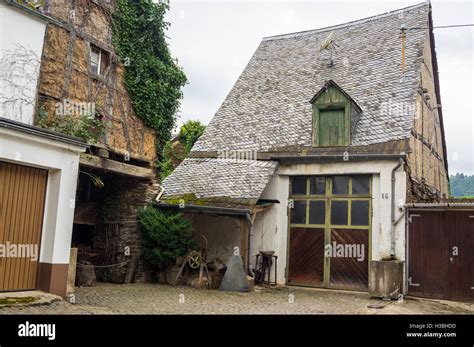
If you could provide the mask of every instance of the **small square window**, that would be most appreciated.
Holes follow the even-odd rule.
[[[305,224],[306,222],[306,201],[294,201],[293,209],[292,207],[291,210],[291,223],[296,224]]]
[[[325,195],[326,187],[326,178],[324,177],[311,177],[310,180],[310,194],[313,195]]]
[[[370,186],[370,177],[368,176],[353,176],[352,179],[352,194],[369,194]]]
[[[331,224],[336,225],[347,225],[348,223],[348,201],[344,201],[334,200],[336,201],[332,201],[331,212]]]
[[[332,193],[336,195],[339,195],[348,194],[349,178],[348,176],[336,176],[334,177],[333,178],[333,182]]]
[[[307,178],[303,176],[297,176],[291,178],[291,194],[294,195],[306,195],[307,191],[306,186],[307,182]]]

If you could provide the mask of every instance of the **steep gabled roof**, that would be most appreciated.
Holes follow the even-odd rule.
[[[406,41],[406,68],[403,74],[401,67],[401,48],[400,29],[403,25],[408,28],[428,26],[429,3],[423,3],[392,12],[352,22],[321,29],[264,38],[248,64],[205,131],[193,148],[193,152],[211,152],[225,149],[240,150],[257,150],[261,152],[278,152],[290,146],[311,147],[312,108],[308,102],[323,86],[326,80],[333,80],[361,107],[362,113],[353,136],[351,146],[364,146],[409,138],[415,111],[415,98],[422,61],[423,45],[427,36],[427,30],[408,30]],[[334,65],[329,67],[330,51],[319,49],[331,32],[336,44],[333,54]]]

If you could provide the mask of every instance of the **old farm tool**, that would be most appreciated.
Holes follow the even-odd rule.
[[[198,250],[193,250],[189,249],[188,253],[187,253],[174,282],[175,286],[179,280],[187,280],[190,271],[195,270],[199,268],[199,274],[198,287],[202,287],[202,282],[204,274],[204,270],[206,272],[207,284],[210,290],[212,285],[211,278],[207,265],[207,258],[208,242],[206,237],[201,234],[201,236],[205,243],[205,247],[201,248]]]

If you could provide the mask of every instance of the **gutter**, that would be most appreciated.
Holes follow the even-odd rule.
[[[57,20],[38,11],[32,9],[15,1],[16,0],[3,0],[5,1],[7,5],[17,8],[38,19],[48,23],[52,23],[62,27],[65,26],[61,22]]]
[[[40,137],[55,141],[61,142],[79,147],[88,148],[89,146],[87,143],[78,138],[66,135],[46,129],[40,128],[23,123],[0,117],[0,128],[4,128],[17,131],[31,135]]]
[[[450,202],[452,203],[415,203],[405,204],[404,207],[407,208],[443,208],[450,207],[463,208],[461,207],[470,208],[474,208],[474,203],[454,203]]]
[[[400,221],[401,217],[397,220],[395,220],[395,191],[396,177],[395,175],[397,170],[404,164],[404,161],[401,157],[398,164],[392,169],[391,174],[391,240],[390,257],[391,259],[395,259],[395,250],[396,246],[395,231],[395,227],[398,223]]]
[[[303,163],[314,162],[333,162],[342,161],[346,162],[355,161],[380,160],[392,160],[396,159],[405,158],[407,154],[404,152],[394,154],[388,154],[384,153],[376,154],[369,153],[365,154],[354,154],[348,153],[344,154],[332,154],[324,155],[326,154],[294,155],[276,155],[270,156],[270,160],[274,160],[292,162],[299,162]]]

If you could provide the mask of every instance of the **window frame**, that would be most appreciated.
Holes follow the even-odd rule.
[[[351,229],[371,229],[373,214],[372,207],[373,177],[369,174],[349,174],[347,175],[300,175],[290,176],[289,193],[289,199],[294,202],[299,201],[306,201],[306,209],[305,224],[295,223],[291,223],[291,209],[288,213],[288,218],[289,228],[295,227],[314,228],[324,228],[327,226],[328,228]],[[361,201],[368,201],[369,205],[368,225],[352,225],[351,215],[352,213],[352,201],[356,200]],[[347,216],[348,224],[344,225],[332,224],[331,217],[331,202],[336,201],[348,201]],[[320,201],[325,201],[325,224],[310,224],[310,201]],[[369,179],[369,192],[366,194],[352,194],[352,184],[353,176],[367,176]],[[349,177],[348,190],[348,194],[332,194],[333,184],[333,177],[344,176]],[[310,194],[311,190],[310,191],[311,177],[325,177],[326,185],[326,189],[325,194]],[[292,195],[292,177],[306,177],[306,195]]]
[[[103,71],[102,72],[103,68],[104,60],[108,62],[107,66],[104,69],[105,70],[110,64],[110,52],[107,51],[98,46],[91,43],[90,44],[89,65],[90,72],[94,75],[99,76],[104,76]],[[92,57],[93,51],[97,51],[98,53],[98,59],[97,72],[93,71],[92,68],[92,62],[93,64]],[[104,59],[106,55],[107,55],[107,59]]]

